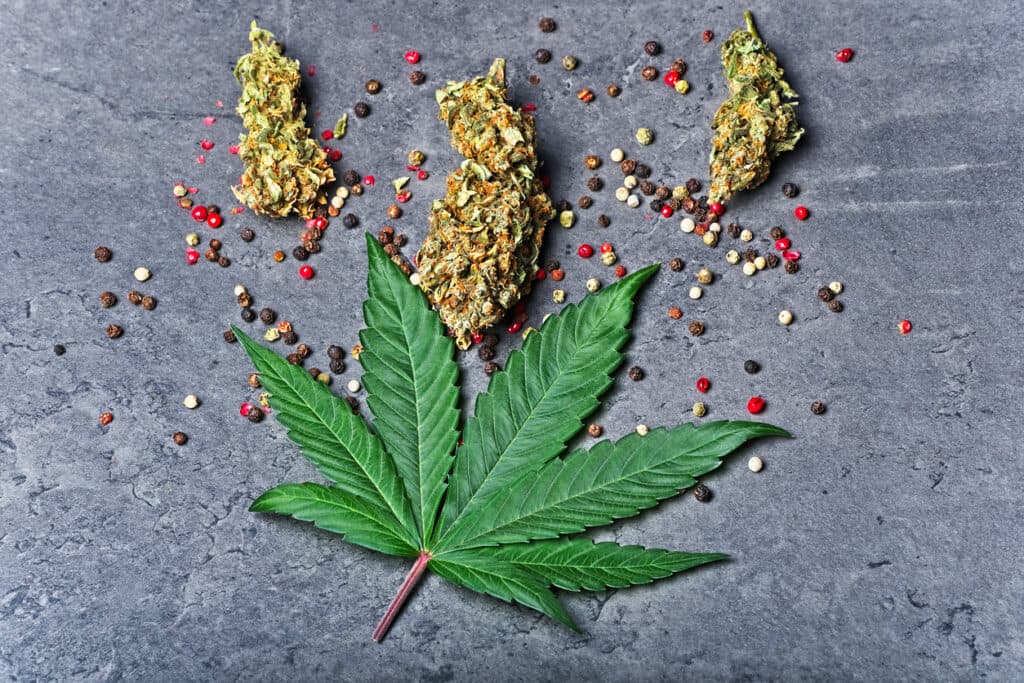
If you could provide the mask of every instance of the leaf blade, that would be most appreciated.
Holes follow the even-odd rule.
[[[765,436],[790,436],[783,430],[765,423],[718,421],[696,427],[688,423],[672,429],[657,428],[644,436],[633,433],[616,442],[602,441],[588,451],[576,451],[562,459],[553,460],[539,470],[525,473],[515,483],[488,496],[479,512],[459,529],[460,534],[447,537],[445,549],[468,548],[557,537],[632,516],[695,484],[697,477],[719,466],[722,458],[750,439]]]
[[[288,429],[288,435],[323,474],[339,488],[367,502],[389,511],[391,530],[404,536],[411,545],[418,544],[410,505],[396,471],[394,463],[378,438],[358,415],[353,414],[349,406],[301,368],[292,365],[275,353],[257,343],[236,327],[231,327],[260,374],[260,381],[270,394],[270,403],[278,420]]]
[[[635,545],[622,545],[612,542],[594,542],[588,539],[559,539],[535,541],[527,543],[478,548],[479,553],[492,556],[531,570],[550,584],[562,589],[574,591],[587,590],[594,591],[649,583],[704,564],[725,559],[729,556],[721,553],[691,553],[658,549],[650,549]]]
[[[367,280],[368,296],[363,305],[365,328],[359,333],[364,349],[359,359],[365,371],[363,381],[369,393],[367,402],[375,418],[374,425],[401,476],[421,541],[425,545],[430,538],[444,491],[458,435],[458,368],[453,358],[454,348],[451,338],[445,336],[438,316],[430,309],[424,296],[386,255],[377,241],[367,233],[366,238],[369,263]]]
[[[415,556],[418,550],[389,526],[388,511],[338,488],[307,482],[298,484],[282,484],[265,492],[251,504],[249,510],[253,512],[270,512],[290,516],[298,520],[311,522],[319,528],[343,535],[346,541],[383,553],[405,557]]]
[[[612,384],[611,373],[620,365],[623,356],[620,350],[628,338],[634,296],[659,267],[655,263],[549,318],[540,331],[528,336],[521,349],[510,354],[505,371],[493,375],[488,391],[477,396],[474,414],[467,422],[463,434],[464,444],[457,449],[448,497],[442,510],[441,542],[477,513],[485,496],[512,483],[524,470],[539,467],[564,450],[566,442],[584,426],[582,420],[599,405],[598,397]]]

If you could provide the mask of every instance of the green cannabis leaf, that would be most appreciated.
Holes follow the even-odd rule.
[[[364,305],[365,329],[359,334],[373,428],[309,374],[232,328],[256,367],[278,420],[331,484],[289,483],[268,490],[249,509],[287,515],[342,535],[347,541],[388,554],[417,558],[372,636],[380,642],[427,568],[458,585],[534,609],[572,628],[577,628],[551,589],[594,590],[648,583],[727,556],[717,553],[686,553],[565,537],[630,516],[688,488],[747,440],[764,436],[790,436],[784,430],[763,423],[722,421],[633,434],[564,455],[567,442],[580,431],[621,362],[635,295],[658,267],[647,267],[549,318],[538,332],[531,333],[476,401],[474,415],[466,421],[458,448],[458,375],[453,343],[423,295],[367,234],[369,296]]]

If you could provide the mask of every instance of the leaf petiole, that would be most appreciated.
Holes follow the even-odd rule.
[[[381,642],[384,638],[401,609],[425,571],[432,556],[429,551],[421,550],[417,559],[395,596],[390,603],[372,635],[372,639],[376,642]]]

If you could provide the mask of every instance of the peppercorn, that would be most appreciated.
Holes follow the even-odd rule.
[[[603,428],[599,424],[595,423],[591,423],[587,429],[589,435],[594,438],[598,438],[602,436],[603,432]]]
[[[604,214],[599,214],[596,220],[599,226],[603,228],[607,228],[610,224],[610,218]]]
[[[369,105],[365,102],[360,101],[356,103],[353,107],[353,112],[355,116],[359,118],[363,118],[367,117],[370,113],[371,109]]]
[[[697,207],[697,202],[691,197],[687,197],[682,200],[681,207],[683,211],[687,213],[693,215]]]
[[[652,211],[660,214],[665,206],[665,203],[658,199],[653,199],[649,205]],[[673,210],[669,207],[668,211],[670,212]],[[667,217],[671,215],[669,212]]]
[[[652,130],[643,126],[637,129],[635,136],[639,144],[646,146],[651,144],[655,138]]]
[[[553,55],[549,50],[541,48],[535,51],[534,58],[538,63],[543,64],[549,63]]]
[[[343,358],[333,358],[330,362],[329,367],[330,371],[335,374],[340,374],[344,372],[346,367]]]
[[[704,331],[704,325],[701,321],[695,320],[689,323],[688,329],[691,335],[696,337],[702,335]]]
[[[494,347],[485,345],[481,345],[478,349],[478,357],[483,361],[489,361],[493,359],[496,355],[496,351]]]
[[[799,193],[799,188],[795,184],[787,182],[782,185],[782,193],[785,197],[790,198],[796,197]]]
[[[99,417],[99,422],[101,426],[107,426],[112,422],[114,418],[112,413],[108,412],[102,412]]]
[[[122,327],[116,324],[110,324],[106,329],[106,334],[108,338],[112,339],[116,339],[122,336],[124,331]]]
[[[584,87],[578,91],[577,96],[579,100],[585,103],[591,103],[595,98],[595,94],[590,88]]]
[[[110,261],[112,257],[112,251],[108,247],[102,246],[98,246],[94,251],[94,258],[99,262],[104,263]]]
[[[741,231],[741,227],[738,223],[732,222],[727,225],[726,231],[729,236],[734,239],[738,239],[740,235]]]
[[[494,348],[497,346],[499,340],[497,335],[491,334],[486,334],[481,342],[483,346]]]
[[[644,67],[641,71],[641,76],[644,80],[651,81],[655,80],[658,75],[658,71],[656,67],[649,65]]]
[[[687,63],[682,59],[675,59],[670,66],[670,70],[678,73],[680,77],[684,75],[687,69]]]
[[[785,238],[785,232],[781,226],[773,226],[769,232],[769,237],[773,240],[777,240]]]
[[[688,192],[692,194],[701,190],[701,184],[698,179],[691,177],[685,182],[685,186]]]
[[[241,309],[241,317],[244,322],[250,323],[254,321],[256,317],[256,313],[250,308],[246,307]]]
[[[643,180],[639,185],[639,188],[642,194],[646,196],[652,196],[655,191],[655,187],[653,183],[647,180]]]
[[[262,322],[267,325],[273,324],[276,320],[276,312],[266,306],[259,311],[259,317]]]
[[[828,307],[831,312],[837,313],[843,311],[843,306],[842,302],[838,299],[833,299],[828,302]]]
[[[345,228],[350,229],[357,227],[359,223],[359,220],[357,216],[351,213],[347,213],[342,219],[342,223]]]
[[[587,185],[588,189],[594,192],[600,191],[603,187],[603,182],[601,178],[596,176],[594,176],[587,180]]]
[[[394,239],[394,243],[397,247],[401,247],[405,246],[408,240],[407,236],[403,233],[396,234]]]
[[[344,350],[340,347],[336,345],[330,345],[327,350],[327,356],[332,360],[344,359]]]
[[[250,422],[254,423],[258,423],[262,421],[264,417],[264,411],[259,407],[255,406],[251,406],[246,415],[246,417]]]
[[[493,361],[489,361],[483,365],[483,372],[489,376],[493,374],[501,369],[499,364]]]
[[[692,410],[695,417],[702,417],[706,415],[707,411],[706,405],[702,402],[697,402],[693,403]]]
[[[384,244],[383,248],[385,252],[389,257],[393,257],[399,254],[399,249],[394,243]]]
[[[784,269],[787,274],[794,274],[799,271],[799,266],[796,261],[785,261],[784,265]]]
[[[670,307],[668,310],[668,316],[676,321],[682,317],[682,310],[677,307]]]
[[[294,352],[287,355],[286,358],[287,362],[293,365],[302,365],[302,359],[300,355]]]
[[[822,301],[827,303],[831,301],[834,297],[833,292],[827,287],[820,287],[817,291],[817,297]]]
[[[381,82],[375,79],[369,79],[365,84],[365,89],[368,94],[375,95],[379,93],[382,87]]]
[[[595,170],[601,166],[601,160],[599,156],[595,155],[589,155],[585,157],[584,162],[585,167],[590,170]]]
[[[810,407],[811,412],[815,415],[822,415],[826,410],[826,405],[821,401],[815,400],[817,401],[813,401]]]
[[[641,381],[644,377],[644,373],[642,369],[637,366],[632,366],[628,371],[628,375],[629,379],[635,382]]]
[[[684,263],[682,259],[677,257],[673,258],[669,261],[669,267],[672,271],[677,272],[682,271],[684,267]]]
[[[776,254],[770,253],[766,255],[765,260],[766,266],[769,268],[776,268],[779,263],[779,258]]]
[[[62,344],[55,344],[53,347],[53,353],[57,356],[63,356],[66,352],[66,347]]]
[[[351,193],[356,196],[361,196],[364,192],[363,186],[359,184],[354,184],[349,189]]]
[[[255,237],[255,233],[253,229],[248,227],[244,227],[240,230],[239,235],[242,240],[246,242],[251,242]]]
[[[593,199],[586,195],[582,195],[578,200],[578,204],[579,208],[583,209],[587,209],[591,207],[593,203]]]
[[[360,174],[354,170],[351,169],[344,172],[342,178],[343,184],[351,186],[356,185],[360,182],[361,178]]]
[[[102,308],[109,308],[113,306],[117,303],[117,297],[113,293],[108,291],[103,291],[99,296],[99,302]]]
[[[578,60],[574,56],[570,55],[566,55],[561,58],[561,63],[564,69],[571,71],[575,69],[578,64]]]
[[[386,212],[389,219],[393,219],[392,220],[400,218],[402,214],[402,209],[397,205],[393,204],[388,207]]]
[[[549,274],[552,280],[558,282],[556,281],[561,281],[564,277],[564,271],[559,268],[552,270]]]
[[[759,363],[751,359],[749,359],[744,362],[743,368],[746,373],[751,374],[756,374],[760,371],[761,367]]]
[[[540,18],[539,25],[540,30],[544,33],[550,33],[556,31],[557,25],[554,19],[549,17]]]
[[[696,500],[703,503],[709,501],[712,496],[711,490],[703,484],[697,484],[693,489],[693,494]]]
[[[296,353],[303,359],[307,358],[311,354],[311,350],[308,345],[304,344],[299,344],[296,348]]]
[[[636,160],[628,159],[624,159],[620,164],[620,169],[624,176],[628,176],[634,174],[637,164]]]
[[[758,253],[756,249],[748,247],[745,251],[743,255],[744,260],[747,262],[753,263],[756,258],[758,257]]]
[[[655,197],[660,200],[665,201],[671,199],[671,190],[667,186],[661,185],[656,188],[654,193]]]
[[[426,75],[423,71],[415,70],[409,73],[408,78],[411,84],[416,86],[421,85],[426,81]]]
[[[219,257],[218,253],[214,248],[210,248],[205,251],[204,256],[208,261],[212,262],[216,262]]]
[[[226,268],[230,266],[231,260],[224,256],[220,256],[217,260],[218,265],[222,267],[222,268]]]
[[[282,262],[286,257],[285,252],[281,250],[277,250],[273,253],[272,257],[275,262]]]
[[[157,304],[156,300],[152,295],[147,295],[142,298],[141,303],[142,308],[148,311],[154,310]]]
[[[235,343],[237,340],[236,336],[233,330],[229,329],[223,332],[223,338],[225,342],[230,343]]]
[[[621,92],[621,88],[615,84],[611,84],[607,87],[607,91],[608,96],[613,98],[618,97]]]
[[[653,40],[650,40],[645,43],[643,47],[644,52],[649,56],[657,56],[661,51],[660,44]]]
[[[702,284],[710,284],[713,279],[713,274],[710,270],[706,268],[701,268],[698,272],[696,276],[697,281]]]
[[[714,36],[713,31],[709,30],[704,30],[701,37],[704,43],[708,43],[712,40]]]

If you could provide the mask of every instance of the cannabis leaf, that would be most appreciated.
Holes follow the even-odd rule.
[[[746,441],[763,436],[789,436],[784,430],[762,423],[724,421],[653,430],[564,455],[567,442],[580,431],[621,362],[635,295],[658,267],[645,268],[551,317],[509,356],[505,371],[494,374],[487,392],[479,395],[458,449],[458,374],[453,345],[420,290],[412,285],[369,234],[368,299],[365,303],[362,360],[373,429],[311,375],[232,328],[256,367],[278,420],[331,484],[282,484],[261,495],[249,509],[287,515],[339,534],[352,543],[390,554],[417,558],[372,636],[381,640],[427,568],[453,583],[534,609],[574,629],[575,625],[550,588],[596,590],[646,583],[727,557],[718,553],[686,553],[565,537],[639,512],[688,487]]]

